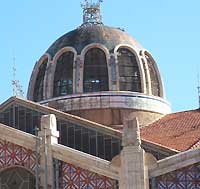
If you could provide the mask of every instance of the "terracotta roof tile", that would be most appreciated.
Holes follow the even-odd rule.
[[[190,149],[193,149],[200,148],[200,139],[198,142],[193,145]]]
[[[192,148],[196,148],[200,146],[200,109],[196,109],[198,110],[193,110],[175,113],[169,114],[158,120],[148,126],[141,129],[141,132],[142,138],[165,146],[174,149],[181,151],[184,151]]]

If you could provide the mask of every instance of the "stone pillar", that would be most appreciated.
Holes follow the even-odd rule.
[[[111,84],[110,89],[110,90],[115,91],[117,90],[117,81],[116,76],[117,78],[116,73],[116,59],[114,54],[111,54],[110,57],[109,61],[110,73],[110,81],[111,79],[110,86]]]
[[[76,59],[76,63],[75,66],[76,64],[75,72],[74,76],[75,74],[75,93],[82,93],[83,91],[83,65],[84,67],[83,62],[81,55],[78,55]]]
[[[149,188],[148,179],[148,172],[146,168],[145,167],[145,153],[143,149],[141,147],[141,143],[139,125],[137,119],[138,118],[131,119],[133,118],[129,118],[124,121],[124,126],[122,140],[122,144],[123,148],[120,155],[121,159],[121,163],[120,178],[119,183],[120,189],[147,189]]]
[[[47,65],[46,72],[44,80],[44,89],[45,99],[47,99],[52,98],[53,94],[53,84],[54,80],[53,82],[54,78],[54,69],[52,65],[53,65],[53,61],[51,60],[49,60]]]
[[[58,142],[59,133],[57,130],[57,126],[56,119],[55,115],[51,114],[50,115],[46,115],[42,116],[41,121],[41,131],[39,131],[38,136],[42,138],[42,143],[40,149],[40,184],[42,188],[47,189],[46,185],[47,186],[48,184],[48,188],[52,188],[54,179],[53,178],[53,157],[51,145],[53,144],[57,144]]]

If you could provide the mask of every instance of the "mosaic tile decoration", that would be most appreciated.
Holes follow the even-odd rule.
[[[20,166],[24,167],[33,172],[35,171],[36,161],[36,157],[32,150],[24,148],[24,147],[14,144],[10,143],[6,141],[0,140],[0,170],[3,168],[5,168],[13,166]]]
[[[153,187],[151,188],[160,189],[200,189],[200,164],[195,164],[179,170],[174,171],[170,173],[163,175],[159,177],[155,178],[155,182]]]
[[[62,174],[60,181],[60,187],[63,189],[115,189],[116,187],[117,182],[116,181],[105,176],[99,175],[95,173],[89,171],[75,166],[67,163],[62,162],[61,166],[61,170]]]

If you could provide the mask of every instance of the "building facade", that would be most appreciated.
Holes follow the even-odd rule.
[[[11,189],[53,188],[58,189],[158,189],[200,189],[200,151],[199,147],[200,121],[200,109],[176,113],[171,113],[170,106],[166,100],[161,76],[157,65],[150,52],[142,47],[138,42],[123,30],[102,24],[100,9],[100,2],[92,3],[85,1],[83,8],[83,24],[74,30],[65,34],[54,42],[36,63],[30,79],[27,100],[16,97],[12,97],[0,105],[0,188]]]

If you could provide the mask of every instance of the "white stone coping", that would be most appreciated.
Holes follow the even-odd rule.
[[[4,140],[11,143],[21,146],[25,148],[30,149],[34,151],[35,150],[36,140],[36,136],[30,134],[11,127],[5,125],[0,123],[0,140]]]
[[[51,148],[53,153],[53,157],[64,162],[73,164],[87,170],[109,177],[113,179],[119,179],[119,168],[114,165],[109,161],[96,157],[68,147],[63,145],[57,144],[50,144],[49,148]],[[6,141],[23,147],[35,151],[36,149],[36,136],[32,135],[16,129],[10,127],[3,124],[0,124],[0,140]]]
[[[200,162],[200,148],[196,148],[198,149],[189,150],[169,157],[162,160],[156,161],[158,162],[154,164],[149,167],[149,175],[151,178],[160,176],[176,170],[181,169],[190,165]]]
[[[118,180],[119,178],[119,167],[118,167],[114,165],[109,161],[91,155],[65,146],[63,145],[58,144],[54,144],[50,147],[52,147],[53,155],[54,158],[64,162],[72,164],[82,168],[96,173],[102,175],[106,176],[110,178]]]
[[[41,100],[40,104],[45,105],[52,101],[56,101],[60,106],[62,109],[62,111],[85,110],[90,109],[113,108],[117,108],[132,109],[146,111],[154,112],[162,114],[167,114],[171,112],[170,104],[164,99],[159,97],[151,96],[135,92],[123,92],[109,91],[107,92],[96,92],[92,93],[76,94],[53,98],[48,100],[42,101]]]

